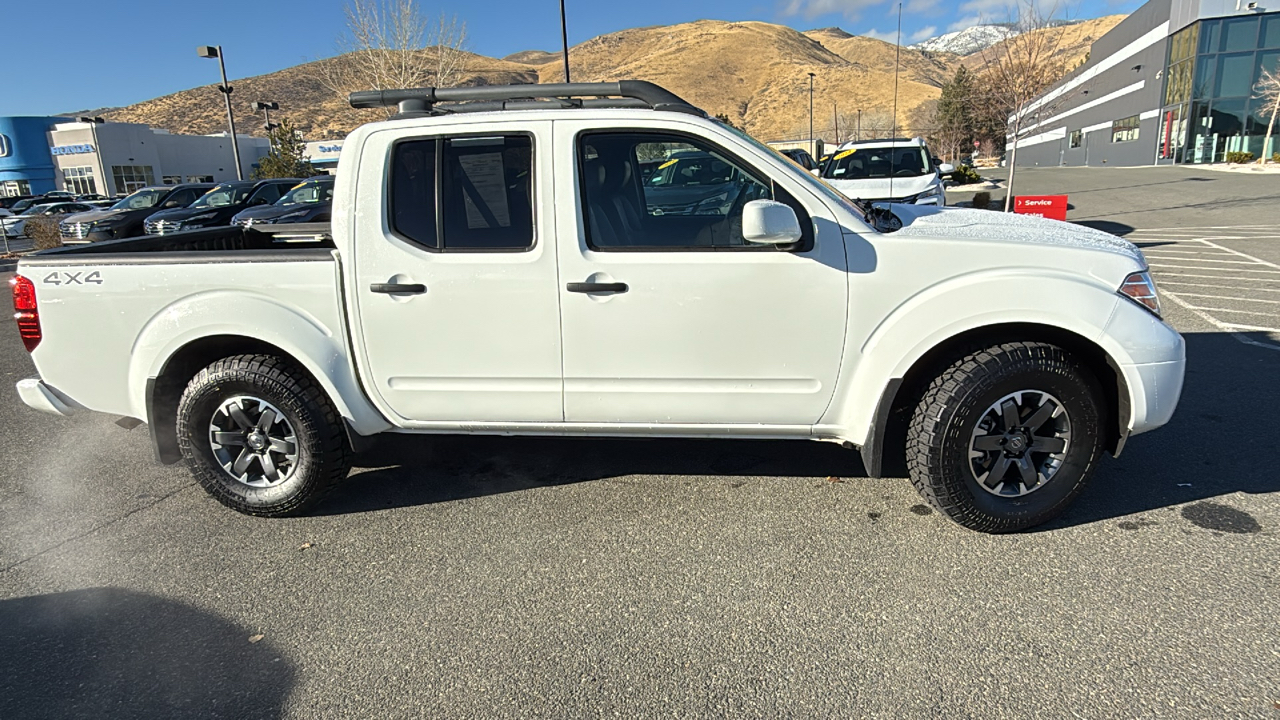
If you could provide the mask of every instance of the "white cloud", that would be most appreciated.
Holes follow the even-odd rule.
[[[912,44],[923,41],[935,36],[937,30],[936,26],[931,25],[920,29],[908,36],[909,43]]]
[[[983,23],[983,17],[976,15],[961,18],[948,26],[948,31],[953,32],[967,29]]]
[[[824,14],[838,13],[849,19],[857,19],[862,11],[873,6],[882,4],[885,0],[786,0],[782,13],[787,16],[802,15],[808,20]]]
[[[863,36],[893,44],[895,44],[897,37],[896,29],[893,31],[881,32],[875,29],[870,29],[859,33]]]

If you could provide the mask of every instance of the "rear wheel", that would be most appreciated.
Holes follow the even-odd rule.
[[[318,502],[333,485],[345,478],[351,465],[341,418],[325,394],[306,373],[281,358],[263,355],[241,355],[216,361],[191,380],[179,403],[177,425],[179,443],[187,466],[206,491],[221,503],[248,515],[275,517],[300,514]]]
[[[1081,492],[1102,450],[1103,397],[1096,378],[1063,349],[1049,344],[1026,342],[1002,344],[969,354],[946,369],[927,387],[908,428],[907,455],[911,480],[925,500],[963,526],[986,532],[1013,532],[1041,524],[1060,514]]]

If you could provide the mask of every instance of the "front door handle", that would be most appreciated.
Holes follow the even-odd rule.
[[[420,294],[426,292],[426,286],[420,283],[412,284],[388,283],[375,283],[370,286],[370,292],[386,294]]]
[[[625,293],[629,289],[627,283],[617,282],[609,282],[605,283],[595,282],[571,282],[566,285],[566,289],[570,292],[585,293]]]

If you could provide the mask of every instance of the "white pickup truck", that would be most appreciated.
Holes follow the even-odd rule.
[[[302,228],[224,228],[92,244],[25,255],[12,282],[19,328],[41,376],[17,384],[30,407],[59,414],[89,409],[148,423],[159,462],[183,462],[213,496],[235,510],[264,517],[302,513],[348,473],[352,456],[376,433],[456,433],[780,439],[807,438],[858,448],[870,477],[903,468],[925,499],[957,522],[980,531],[1007,533],[1045,522],[1076,497],[1104,452],[1117,453],[1128,437],[1167,423],[1178,401],[1184,374],[1184,340],[1165,322],[1141,251],[1113,235],[1063,223],[973,210],[894,206],[889,213],[853,203],[779,154],[649,82],[382,91],[352,95],[355,107],[400,106],[399,116],[358,128],[343,145],[329,233],[308,237]]]

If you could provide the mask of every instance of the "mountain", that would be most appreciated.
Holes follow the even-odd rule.
[[[836,123],[843,132],[861,122],[864,129],[888,128],[893,121],[896,46],[831,27],[802,32],[771,23],[703,20],[684,24],[638,28],[602,35],[570,49],[571,71],[576,82],[646,79],[662,85],[714,115],[723,113],[735,124],[763,140],[802,138],[808,135],[810,72],[813,77],[814,126],[819,136],[833,137]],[[327,89],[321,78],[336,64],[351,62],[348,56],[338,56],[232,82],[239,131],[262,135],[259,116],[249,108],[253,100],[277,101],[281,109],[272,118],[289,118],[308,140],[341,138],[358,124],[386,116],[378,111],[349,109],[343,97]],[[110,121],[145,123],[177,133],[213,134],[225,130],[222,96],[212,84],[121,107],[98,112]],[[981,56],[903,47],[897,99],[899,125],[905,134],[926,126],[929,106],[960,65],[976,67]],[[499,59],[467,53],[461,85],[543,83],[563,81],[561,54],[530,49]],[[1089,44],[1123,17],[1114,16],[1047,31],[1064,33],[1062,53],[1075,64],[1088,53]],[[418,51],[430,55],[435,49]]]
[[[1112,15],[1093,19],[1068,23],[1062,23],[1032,32],[1054,35],[1057,49],[1053,56],[1060,58],[1065,67],[1073,69],[1082,63],[1088,56],[1093,42],[1108,32],[1126,18],[1126,15]],[[980,70],[985,61],[981,52],[961,58],[961,62],[970,70],[975,71]],[[988,54],[999,55],[1003,40],[991,46]]]
[[[868,37],[852,35],[838,28],[824,28],[803,33],[857,67],[869,70],[893,73],[897,60],[897,47],[890,43]],[[954,67],[960,56],[946,53],[924,51],[903,47],[900,58],[901,68],[905,77],[924,84],[940,87],[954,75]]]
[[[962,56],[972,55],[1018,33],[1008,25],[992,24],[975,26],[962,30],[948,33],[908,46],[914,50],[947,53]]]

